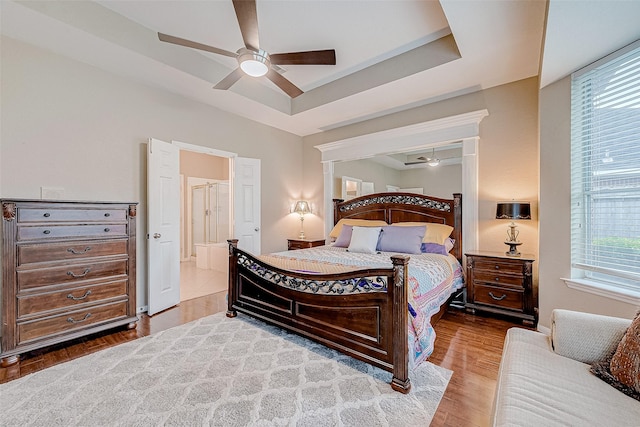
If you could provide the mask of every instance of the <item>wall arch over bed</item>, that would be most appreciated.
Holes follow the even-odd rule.
[[[462,141],[462,191],[465,208],[462,214],[462,231],[465,237],[461,247],[462,253],[478,248],[478,145],[480,140],[479,125],[483,118],[490,114],[484,109],[416,124],[353,137],[315,146],[321,152],[323,167],[324,185],[325,235],[328,235],[333,225],[334,218],[332,217],[334,188],[333,173],[334,162],[354,160],[371,157],[381,154],[387,154],[445,145],[457,141]]]

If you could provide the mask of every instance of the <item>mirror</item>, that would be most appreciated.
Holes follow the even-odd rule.
[[[426,148],[408,152],[380,155],[367,158],[334,163],[334,191],[333,198],[341,198],[346,200],[363,195],[384,191],[397,191],[424,194],[445,198],[451,198],[451,194],[462,191],[462,142],[455,142],[438,147]]]

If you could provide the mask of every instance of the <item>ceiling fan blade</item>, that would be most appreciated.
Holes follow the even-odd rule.
[[[210,52],[218,54],[235,58],[238,57],[236,53],[231,52],[211,46],[181,38],[161,33],[158,33],[159,40],[170,43],[188,47],[196,49]]]
[[[408,166],[410,165],[423,164],[427,163],[426,159],[425,161],[418,161],[408,162],[404,162],[404,165]]]
[[[239,25],[246,48],[251,50],[258,51],[259,49],[259,39],[257,13],[255,0],[233,0],[234,7]]]
[[[286,93],[292,98],[294,98],[302,94],[304,92],[287,79],[272,69],[269,69],[268,74],[267,72],[266,77],[270,80]]]
[[[240,79],[245,73],[239,68],[237,68],[229,74],[214,86],[214,89],[219,89],[224,90],[228,89]]]
[[[285,65],[336,65],[335,49],[330,49],[328,50],[309,51],[301,52],[270,54],[270,60],[272,64]]]

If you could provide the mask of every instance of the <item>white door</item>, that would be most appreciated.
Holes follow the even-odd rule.
[[[180,303],[180,201],[179,148],[171,144],[155,139],[150,139],[148,145],[148,198],[147,202],[148,220],[148,314],[152,315]]]
[[[238,239],[238,247],[255,255],[259,255],[261,250],[260,231],[260,200],[261,195],[260,180],[260,159],[256,159],[236,157],[234,164],[234,175],[233,179],[234,193],[234,238]]]

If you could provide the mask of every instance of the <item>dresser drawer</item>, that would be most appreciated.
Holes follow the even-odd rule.
[[[119,255],[127,255],[127,240],[113,240],[111,241],[78,241],[63,243],[50,243],[42,244],[22,245],[18,247],[18,265],[43,262],[60,261],[97,257]]]
[[[22,291],[35,288],[57,284],[69,283],[75,281],[86,281],[94,279],[98,279],[127,274],[127,259],[112,261],[74,264],[57,267],[39,269],[23,270],[17,272],[18,291]]]
[[[502,274],[497,272],[484,271],[480,270],[474,270],[474,278],[476,282],[486,282],[496,284],[521,288],[523,287],[523,281],[522,276],[511,276],[506,274]]]
[[[475,303],[480,304],[484,304],[508,309],[512,310],[523,311],[523,292],[512,289],[474,284],[474,291],[475,294],[474,299]]]
[[[104,300],[127,296],[127,279],[124,280],[112,281],[104,283],[64,289],[58,291],[34,294],[25,294],[17,296],[18,302],[18,318],[54,310],[65,309],[83,304],[94,303]]]
[[[474,262],[473,267],[476,271],[479,270],[485,270],[489,271],[502,272],[512,274],[516,274],[522,277],[523,273],[523,268],[521,264],[507,261],[479,258],[474,258]]]
[[[27,342],[46,337],[69,332],[86,327],[90,325],[126,317],[127,313],[127,300],[117,302],[89,307],[79,310],[70,311],[65,313],[40,319],[22,322],[18,322],[17,328],[19,345]]]
[[[118,237],[127,235],[127,228],[126,224],[102,224],[100,225],[63,225],[41,226],[24,226],[18,227],[18,235],[17,237],[19,241],[28,240],[62,238],[97,237]]]
[[[101,209],[65,209],[55,208],[51,209],[41,208],[20,208],[18,211],[18,222],[95,222],[100,221],[113,222],[126,221],[128,212],[124,209],[111,209],[107,208]]]

